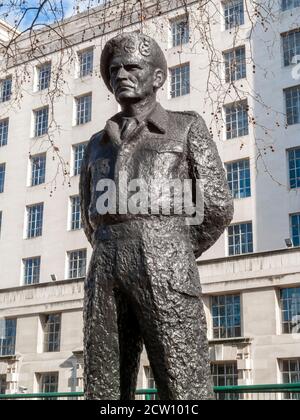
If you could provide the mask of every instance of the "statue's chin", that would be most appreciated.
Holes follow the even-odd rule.
[[[119,94],[117,98],[117,100],[121,105],[125,104],[123,105],[134,103],[140,102],[141,98],[128,92],[124,92],[124,93]]]

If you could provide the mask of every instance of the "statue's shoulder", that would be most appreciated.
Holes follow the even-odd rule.
[[[175,130],[186,135],[194,124],[200,125],[202,126],[204,122],[203,118],[196,112],[194,111],[170,111],[168,110],[169,121],[169,125],[170,129],[174,131]]]
[[[180,123],[185,122],[188,124],[193,122],[199,119],[201,120],[202,118],[197,112],[193,111],[175,111],[167,110],[170,120],[177,121]]]
[[[96,146],[99,146],[99,142],[100,144],[103,140],[103,138],[104,130],[102,130],[98,132],[94,134],[93,134],[89,141],[88,141],[86,149],[87,153],[91,153]]]
[[[104,130],[102,130],[98,132],[94,134],[93,134],[88,143],[88,146],[91,147],[95,144],[101,142],[103,139]]]

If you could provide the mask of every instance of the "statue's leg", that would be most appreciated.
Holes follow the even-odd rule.
[[[98,244],[94,251],[85,284],[84,311],[84,359],[85,371],[84,375],[85,389],[85,398],[91,400],[118,400],[120,396],[119,367],[119,350],[117,320],[115,299],[113,289],[114,285],[113,276],[113,269],[115,261],[115,253],[113,245],[108,242]]]
[[[153,241],[150,249],[148,245],[145,260],[147,265],[148,281],[146,282],[148,290],[143,291],[144,296],[139,298],[140,305],[139,314],[143,337],[161,400],[203,400],[212,398],[212,384],[210,371],[206,321],[202,301],[200,297],[201,292],[198,272],[194,257],[188,243],[182,238],[174,238],[167,240]]]
[[[164,299],[164,308],[158,308],[152,312],[152,319],[143,332],[145,344],[159,394],[159,398],[163,400],[203,400],[212,398],[212,385],[210,375],[205,322],[203,315],[202,303],[196,297],[176,296],[176,292],[169,292],[168,299]]]
[[[143,347],[143,343],[138,322],[132,310],[129,302],[124,293],[117,289],[115,295],[117,304],[120,354],[120,376],[121,400],[134,400],[140,363],[140,358]]]

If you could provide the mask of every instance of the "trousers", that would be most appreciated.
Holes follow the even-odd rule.
[[[196,263],[186,226],[172,222],[151,224],[151,223],[136,222],[104,227],[96,234],[94,250],[85,284],[84,311],[84,358],[85,368],[84,379],[86,400],[134,400],[141,353],[144,345],[146,349],[158,391],[159,400],[201,400],[210,399],[212,395],[206,322],[201,295],[200,280]]]

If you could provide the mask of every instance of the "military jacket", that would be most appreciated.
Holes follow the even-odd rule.
[[[87,236],[92,245],[94,244],[94,233],[100,226],[120,223],[146,216],[130,214],[113,214],[101,215],[97,210],[97,201],[101,192],[97,191],[97,185],[100,179],[112,179],[117,186],[121,175],[126,172],[129,181],[133,179],[142,179],[149,183],[156,179],[190,179],[194,183],[193,189],[196,188],[195,180],[200,180],[204,202],[204,218],[201,225],[190,226],[190,235],[196,257],[215,243],[231,220],[233,213],[232,197],[229,191],[223,167],[216,146],[209,133],[203,118],[193,112],[175,112],[165,110],[158,102],[154,109],[124,141],[120,139],[120,113],[108,121],[104,130],[94,135],[87,146],[81,169],[80,186],[81,209],[83,225]],[[170,216],[159,214],[156,217],[174,217],[170,212]],[[191,191],[194,198],[196,191]]]

